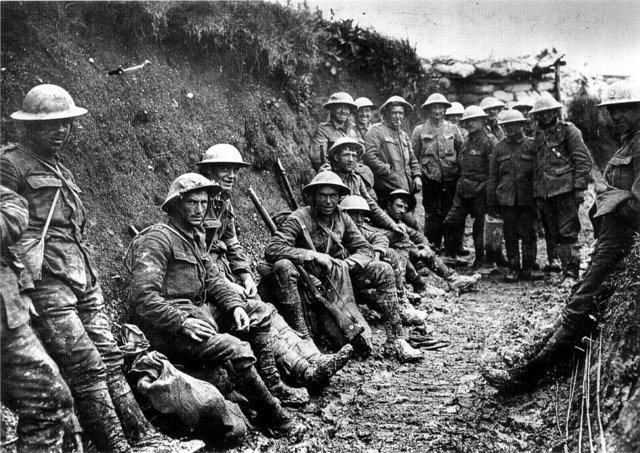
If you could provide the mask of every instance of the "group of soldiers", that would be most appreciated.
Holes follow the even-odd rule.
[[[548,268],[560,267],[567,279],[579,279],[578,210],[588,184],[592,160],[576,126],[561,120],[561,104],[547,94],[533,104],[524,102],[508,107],[492,97],[464,109],[436,92],[421,106],[426,119],[409,136],[402,127],[412,105],[395,95],[379,107],[381,123],[369,124],[376,106],[368,99],[334,93],[324,105],[330,116],[315,132],[308,155],[318,174],[303,187],[304,207],[270,218],[253,192],[252,199],[272,233],[257,271],[262,275],[257,285],[249,258],[237,236],[232,191],[246,163],[235,146],[217,143],[206,151],[194,171],[175,178],[162,205],[168,219],[137,232],[127,253],[131,270],[130,306],[134,322],[147,337],[150,347],[186,369],[223,370],[233,388],[256,413],[256,421],[276,435],[300,434],[305,428],[286,407],[307,404],[310,390],[320,390],[355,355],[383,354],[406,363],[423,359],[421,349],[443,347],[424,327],[424,307],[434,290],[425,275],[453,294],[473,288],[481,274],[461,275],[451,268],[464,262],[463,234],[467,215],[472,215],[476,270],[508,265],[508,280],[540,278],[536,262],[536,212],[539,207],[547,241]],[[25,126],[22,140],[4,148],[0,157],[0,191],[2,263],[1,318],[2,402],[18,412],[18,451],[61,451],[64,434],[78,451],[87,438],[100,451],[157,451],[177,445],[156,431],[141,410],[123,373],[123,356],[112,333],[96,269],[84,233],[87,216],[78,185],[59,159],[72,131],[73,119],[86,113],[63,88],[40,84],[27,93],[21,110],[11,116]],[[533,385],[546,369],[596,325],[604,291],[602,282],[629,249],[640,222],[640,86],[628,81],[612,85],[601,106],[608,110],[623,144],[604,170],[605,190],[598,195],[599,235],[589,268],[574,287],[560,319],[522,364],[508,370],[486,369],[484,375],[489,383],[506,391]],[[485,250],[482,233],[485,214],[503,218],[507,260],[500,250]],[[381,351],[376,351],[369,324],[358,303],[378,312],[387,337]],[[419,191],[425,209],[424,234],[420,231],[415,211]],[[234,434],[216,425],[220,438],[231,441]],[[322,340],[336,352],[325,354],[316,345]],[[415,326],[408,335],[403,326]]]

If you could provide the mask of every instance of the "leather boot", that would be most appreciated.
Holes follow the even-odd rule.
[[[74,395],[75,405],[79,417],[82,421],[82,425],[88,437],[93,443],[98,451],[110,453],[132,453],[131,448],[125,436],[119,419],[107,388],[77,393],[79,394]]]
[[[234,383],[237,389],[257,410],[259,415],[267,427],[275,430],[274,435],[293,435],[304,431],[304,425],[298,423],[290,413],[283,408],[279,402],[269,391],[254,367],[252,366],[235,372],[235,376]]]
[[[307,386],[311,386],[317,389],[326,386],[329,382],[330,378],[334,376],[337,372],[343,368],[353,355],[353,346],[347,344],[340,349],[336,354],[324,354],[316,361],[309,366],[304,374],[304,381]]]
[[[298,293],[296,291],[295,294],[288,295],[288,299],[286,304],[284,303],[278,306],[278,310],[282,316],[293,330],[294,329],[302,338],[309,339],[311,337],[304,315],[302,307],[302,302]]]
[[[575,244],[562,243],[558,245],[558,252],[563,268],[563,272],[566,277],[570,277],[577,281],[579,276],[580,258],[578,251]]]
[[[266,333],[259,333],[255,334],[251,344],[257,360],[256,366],[264,383],[274,397],[278,398],[284,405],[295,406],[300,406],[309,402],[309,394],[305,388],[294,388],[290,387],[283,382],[280,374],[277,368],[273,348],[273,343],[274,337]]]

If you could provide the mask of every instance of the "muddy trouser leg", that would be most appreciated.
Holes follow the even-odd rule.
[[[278,302],[278,310],[290,326],[300,334],[304,338],[311,338],[304,316],[303,308],[298,286],[299,274],[294,264],[290,260],[283,259],[274,263],[272,271],[275,277],[276,285],[276,294]]]
[[[555,219],[557,214],[556,214],[552,204],[549,199],[544,199],[542,202],[542,206],[539,212],[543,226],[547,253],[547,260],[550,264],[554,259],[558,259],[558,245],[559,233]]]
[[[593,228],[593,233],[594,239],[598,238],[601,225],[601,217],[595,217],[595,215],[597,211],[597,204],[593,203],[588,213],[588,216]]]
[[[564,327],[569,328],[585,330],[592,322],[589,315],[598,315],[600,311],[599,303],[604,302],[608,290],[603,284],[631,249],[633,241],[633,225],[625,218],[612,213],[602,216],[600,234],[592,255],[591,264],[572,295],[568,303],[562,309],[562,323]]]
[[[466,218],[472,209],[471,200],[463,198],[456,194],[451,207],[444,221],[445,237],[445,250],[448,255],[455,256],[457,251],[457,247],[458,241],[456,236],[456,232],[459,231],[461,225],[464,225]],[[484,252],[482,248],[478,249],[478,244],[475,240],[475,234],[474,237],[474,246],[476,249],[476,259],[484,257]]]
[[[1,401],[17,413],[19,417],[17,429],[18,439],[17,452],[61,452],[65,421],[73,412],[73,402],[69,388],[62,378],[56,365],[46,352],[28,324],[27,323],[10,330],[4,316],[5,308],[3,303],[0,309],[1,329]]]
[[[558,227],[559,238],[558,239],[558,247],[559,257],[563,266],[563,271],[565,275],[577,279],[579,275],[580,259],[580,247],[578,243],[578,238],[581,228],[578,212],[579,206],[572,192],[553,197],[553,201],[556,211],[556,220]]]
[[[389,248],[383,262],[389,263],[393,270],[396,289],[399,299],[402,299],[405,294],[405,278],[407,263],[409,255],[407,250],[396,250]]]
[[[388,343],[401,338],[403,335],[399,313],[397,293],[395,286],[395,282],[392,267],[387,263],[378,261],[376,262],[371,262],[363,268],[350,273],[352,283],[355,291],[374,287],[378,295],[378,305],[382,312]]]
[[[425,212],[425,222],[424,231],[425,235],[431,244],[438,248],[440,247],[442,240],[442,222],[447,212],[442,212],[442,207],[443,187],[441,183],[436,181],[425,179],[423,182],[423,204]]]
[[[32,299],[39,316],[34,319],[34,327],[45,348],[58,366],[73,395],[80,420],[88,436],[100,451],[111,451],[124,452],[130,449],[107,387],[106,376],[107,367],[102,359],[109,360],[111,367],[122,366],[122,357],[108,328],[109,322],[99,299],[95,301],[97,305],[90,310],[86,307],[79,306],[78,293],[61,281],[45,272],[42,279],[36,283],[36,288],[32,295]],[[100,330],[104,335],[104,341],[93,342],[88,333],[91,329],[94,333]],[[106,349],[112,345],[111,353],[102,358],[98,348]]]
[[[426,258],[425,258],[427,266],[440,277],[447,279],[455,272],[443,263],[443,261],[429,246],[425,246],[424,250],[422,250],[422,254],[426,254]]]
[[[518,272],[521,269],[518,232],[520,219],[519,212],[519,208],[515,206],[500,206],[499,209],[500,215],[504,223],[504,239],[508,262],[511,269]]]
[[[443,190],[440,205],[442,214],[441,223],[443,230],[442,234],[444,235],[444,225],[445,219],[453,205],[456,193],[457,178],[456,180],[443,182]],[[455,245],[455,253],[462,248],[465,229],[465,221],[459,223],[457,229],[451,233],[455,235],[452,238]]]
[[[537,249],[535,223],[536,216],[532,206],[518,206],[517,208],[519,212],[517,223],[518,223],[518,234],[522,242],[522,269],[528,271],[533,270],[535,266],[537,253]],[[505,220],[505,240],[506,238],[506,228],[507,224]]]

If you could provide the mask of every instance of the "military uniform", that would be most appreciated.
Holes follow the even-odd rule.
[[[535,203],[533,196],[535,164],[535,155],[533,151],[533,140],[524,136],[519,139],[508,137],[496,145],[490,160],[489,178],[487,184],[487,196],[489,212],[497,211],[504,222],[504,234],[507,257],[511,269],[515,271],[523,270],[528,271],[534,269],[536,254],[536,243],[535,222],[536,218]],[[522,268],[520,262],[519,241],[522,240]]]
[[[2,402],[19,415],[17,452],[62,452],[63,425],[73,412],[73,401],[69,389],[63,380],[56,365],[46,352],[29,325],[31,301],[25,290],[33,288],[30,278],[24,267],[8,247],[17,242],[28,225],[28,209],[26,200],[7,188],[0,186],[0,236],[1,248],[0,279],[2,283],[0,290],[1,380]]]
[[[475,252],[475,258],[477,262],[482,261],[485,255],[483,240],[484,218],[486,211],[486,182],[489,176],[489,163],[493,149],[497,142],[496,138],[483,128],[470,134],[469,139],[466,144],[460,160],[461,176],[457,184],[455,197],[451,208],[445,220],[447,230],[445,234],[445,247],[447,254],[455,256],[460,230],[464,228],[466,216],[470,214],[474,217],[473,230],[473,236]]]
[[[487,124],[485,127],[487,133],[493,135],[497,141],[502,141],[506,136],[502,126],[497,123],[497,120],[488,120]]]
[[[336,140],[343,137],[357,138],[352,122],[348,120],[342,126],[338,126],[334,121],[330,120],[319,124],[313,136],[309,155],[313,168],[317,171],[323,163],[323,158],[327,159],[327,155],[328,151]]]
[[[38,151],[18,145],[5,151],[0,161],[0,180],[2,184],[26,198],[29,206],[29,225],[22,240],[40,237],[57,191],[61,191],[47,233],[41,279],[35,282],[35,288],[31,295],[38,316],[34,321],[34,327],[47,351],[58,365],[75,399],[78,412],[84,428],[100,449],[115,449],[116,445],[124,451],[128,449],[116,411],[135,411],[137,417],[123,419],[125,430],[139,431],[134,436],[140,437],[152,429],[141,413],[122,374],[123,357],[111,332],[111,323],[105,311],[104,300],[96,270],[85,241],[84,230],[87,218],[85,209],[80,197],[81,191],[75,183],[71,174],[59,161],[57,156],[46,157],[38,155]]]
[[[383,204],[387,202],[388,195],[394,190],[403,189],[412,192],[413,178],[421,176],[420,166],[412,149],[410,140],[407,133],[403,130],[393,130],[383,122],[372,125],[365,137],[365,149],[364,161],[374,173],[375,177],[374,190]]]
[[[575,191],[585,191],[590,180],[591,159],[581,133],[572,123],[558,121],[548,129],[538,127],[534,141],[534,150],[536,154],[535,197],[539,199],[542,206],[541,214],[547,238],[548,247],[558,248],[558,254],[562,262],[564,274],[577,279],[580,265],[579,247],[577,243],[580,230],[580,223],[578,215],[579,204],[576,200]]]
[[[355,172],[361,176],[368,188],[370,194],[374,199],[378,199],[373,189],[375,181],[374,174],[370,168],[364,163],[363,159],[364,155],[358,155],[358,160],[356,166]],[[365,143],[366,132],[367,133],[371,126],[364,128],[357,124],[355,126],[356,138],[364,147]]]
[[[413,149],[422,168],[423,190],[423,203],[425,210],[425,234],[431,243],[438,247],[442,244],[443,231],[442,227],[444,220],[452,205],[455,194],[456,184],[460,174],[459,157],[465,143],[459,128],[454,124],[444,121],[439,125],[435,125],[428,119],[422,124],[418,125],[413,131],[411,139]]]

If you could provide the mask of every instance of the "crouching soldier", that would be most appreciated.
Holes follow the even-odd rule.
[[[260,300],[257,287],[252,274],[249,259],[236,234],[236,218],[231,199],[231,192],[242,168],[250,166],[242,158],[239,151],[231,144],[217,144],[207,150],[198,166],[203,175],[220,185],[221,193],[213,199],[203,225],[206,235],[205,248],[227,282],[243,300]],[[272,328],[275,329],[274,352],[279,365],[290,372],[295,380],[316,389],[324,384],[348,362],[353,349],[351,345],[346,345],[336,354],[326,355],[321,353],[311,339],[302,339],[289,327],[276,310],[272,319]],[[308,395],[298,394],[297,399],[308,399]],[[275,392],[275,396],[282,398],[281,392]],[[297,394],[304,389],[296,389]]]
[[[67,91],[55,85],[44,84],[34,87],[24,98],[22,110],[12,114],[13,119],[23,122],[26,131],[20,143],[2,153],[0,165],[0,180],[3,185],[23,196],[27,200],[29,209],[29,225],[21,242],[30,257],[25,260],[34,279],[34,290],[30,294],[38,316],[34,321],[34,328],[47,351],[57,364],[74,397],[76,410],[85,432],[100,451],[129,452],[133,447],[163,440],[143,415],[122,373],[123,357],[110,330],[111,323],[106,313],[102,291],[85,237],[86,211],[81,198],[82,191],[75,183],[71,173],[60,161],[60,155],[70,136],[73,119],[86,113],[85,109],[77,107]],[[43,243],[44,252],[36,245]]]
[[[510,270],[506,277],[506,281],[513,282],[519,279],[526,280],[540,280],[543,275],[535,271],[536,247],[535,221],[536,217],[535,204],[533,196],[534,185],[535,157],[532,144],[533,140],[524,136],[523,127],[529,122],[518,110],[506,110],[500,114],[498,124],[504,127],[506,138],[497,144],[491,157],[487,193],[488,213],[494,217],[500,216],[504,222],[504,236],[508,262]],[[522,244],[522,264],[520,258],[520,240]]]
[[[298,290],[299,273],[296,264],[302,264],[308,272],[320,279],[329,290],[329,296],[339,300],[339,305],[353,321],[346,329],[356,330],[355,324],[368,328],[354,302],[354,289],[376,288],[387,337],[386,349],[398,355],[400,359],[414,359],[412,349],[402,337],[402,329],[399,317],[393,271],[387,263],[373,261],[374,251],[348,215],[338,207],[339,199],[351,192],[334,172],[322,171],[302,190],[311,205],[293,212],[281,225],[267,246],[265,256],[268,262],[273,263],[278,298],[283,316],[297,330],[305,335],[309,335],[304,316],[304,308]],[[366,342],[365,348],[371,348],[371,331],[366,331],[353,339]],[[348,338],[349,333],[340,333]]]
[[[60,375],[58,368],[46,352],[29,325],[31,301],[24,291],[32,286],[28,272],[9,247],[18,241],[29,224],[27,201],[6,187],[0,186],[0,277],[3,283],[0,288],[1,382],[1,401],[19,415],[17,452],[61,452],[65,420],[73,414],[73,402],[69,388]]]
[[[291,397],[289,389],[283,385],[275,369],[270,334],[272,307],[259,301],[243,300],[232,290],[209,257],[205,248],[205,236],[202,225],[213,195],[219,192],[219,186],[201,175],[194,173],[180,175],[172,184],[162,208],[168,215],[168,222],[154,225],[141,232],[132,243],[132,276],[130,301],[135,320],[148,338],[153,348],[163,353],[171,360],[186,366],[225,367],[236,389],[257,407],[260,416],[273,428],[283,433],[289,433],[300,428],[291,415],[282,408],[279,401],[271,394],[267,385],[280,397],[286,400]],[[248,339],[256,354],[246,342],[240,340],[237,335]],[[254,364],[262,371],[265,381],[259,375]]]
[[[602,303],[606,299],[607,287],[603,284],[606,279],[630,251],[633,243],[633,237],[640,232],[640,83],[631,81],[621,81],[611,85],[599,107],[607,108],[617,132],[622,136],[622,145],[610,160],[604,172],[604,181],[608,189],[597,196],[597,217],[602,219],[601,229],[591,259],[590,265],[570,297],[553,329],[538,343],[531,348],[535,352],[524,364],[508,370],[489,369],[483,373],[486,380],[492,385],[504,391],[521,391],[534,385],[547,370],[566,355],[596,326],[597,318],[605,308]]]
[[[405,224],[404,226],[409,240],[394,233],[387,234],[391,247],[399,251],[408,248],[410,261],[408,265],[407,280],[412,283],[417,292],[421,292],[421,289],[425,284],[417,273],[411,270],[413,266],[425,265],[447,282],[450,290],[458,292],[470,290],[481,278],[478,273],[471,276],[462,276],[447,266],[431,248],[429,242],[421,233]],[[406,215],[414,210],[416,205],[416,198],[405,190],[396,190],[391,193],[386,211],[395,221],[402,223]]]

